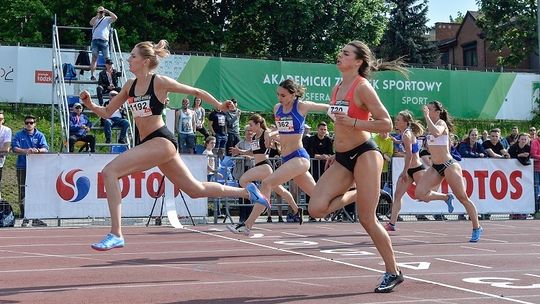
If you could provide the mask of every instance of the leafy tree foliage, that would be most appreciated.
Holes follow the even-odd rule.
[[[251,56],[266,57],[311,58],[334,60],[337,47],[351,40],[358,39],[370,44],[378,44],[386,23],[384,0],[357,0],[353,1],[339,0],[256,0],[252,1],[234,1],[231,6],[231,16],[225,25],[226,41],[224,47],[225,52],[246,54]]]
[[[496,51],[501,51],[506,47],[510,51],[508,56],[498,58],[499,64],[512,66],[518,64],[529,56],[533,52],[538,52],[537,45],[538,38],[537,23],[537,0],[477,0],[477,3],[482,13],[479,18],[478,23],[486,35],[486,39],[490,41],[490,49]]]
[[[354,39],[362,40],[371,45],[379,44],[387,22],[384,0],[223,0],[153,0],[137,1],[119,0],[115,1],[107,0],[98,3],[81,0],[71,0],[67,6],[65,0],[11,0],[0,2],[0,42],[13,42],[50,44],[52,35],[51,31],[54,14],[56,12],[57,24],[61,25],[89,27],[89,21],[95,14],[97,7],[101,5],[114,12],[119,18],[114,25],[120,36],[121,47],[124,51],[129,50],[138,41],[166,39],[171,43],[171,48],[177,50],[209,52],[226,52],[261,57],[305,58],[334,61],[336,50],[343,44]],[[61,44],[81,46],[89,45],[91,38],[91,31],[60,29]]]
[[[435,44],[427,40],[426,33],[430,30],[427,26],[427,0],[423,0],[419,2],[416,0],[387,0],[390,10],[390,21],[383,38],[383,41],[380,48],[380,56],[392,60],[403,57],[406,62],[411,63],[422,63],[427,64],[434,63],[438,57],[438,52]]]

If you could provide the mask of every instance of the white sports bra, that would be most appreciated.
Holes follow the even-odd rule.
[[[449,139],[448,134],[443,134],[437,137],[434,136],[430,134],[428,135],[427,136],[427,142],[429,146],[448,146],[449,144]]]

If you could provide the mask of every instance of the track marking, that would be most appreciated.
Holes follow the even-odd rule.
[[[483,251],[490,252],[497,252],[496,250],[492,250],[488,249],[479,248],[467,246],[460,246],[461,248],[468,249]]]
[[[399,238],[402,240],[411,241],[421,243],[429,243],[431,242],[419,240],[408,238]]]
[[[439,258],[434,258],[437,260],[444,261],[446,262],[459,264],[464,265],[477,267],[487,269],[492,269],[492,267],[480,265],[468,263],[457,261],[445,259]]]
[[[351,243],[339,241],[328,239],[322,238],[321,240],[334,243],[346,245],[353,245],[355,244]]]
[[[540,278],[540,275],[530,274],[526,274],[524,275],[535,277]]]
[[[398,253],[406,255],[413,255],[415,254],[401,251],[394,250],[395,253]],[[372,246],[374,247],[368,247],[375,250],[377,250],[376,247]],[[350,244],[353,245],[355,244]]]
[[[281,232],[282,234],[298,237],[308,237],[305,235],[298,234],[294,233],[286,232]]]
[[[212,236],[233,241],[274,250],[281,252],[307,257],[333,263],[352,267],[382,274],[384,273],[384,271],[372,268],[354,264],[338,260],[295,251],[284,249],[262,244],[255,243],[241,239],[237,239],[221,235],[195,230],[187,227],[183,229],[190,231]],[[413,277],[406,274],[405,278],[416,281],[452,289],[471,293],[511,302],[526,304],[535,304],[533,303],[523,301],[502,296],[461,287],[424,279]]]
[[[486,240],[496,242],[505,243],[509,243],[508,241],[493,239],[486,238],[482,237],[481,240]]]
[[[444,236],[448,236],[448,234],[442,233],[438,233],[426,231],[418,230],[414,230],[414,232],[419,233],[421,233],[433,235]]]

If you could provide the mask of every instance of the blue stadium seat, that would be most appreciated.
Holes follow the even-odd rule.
[[[128,149],[127,145],[111,145],[111,153],[114,153],[119,154],[126,151]]]

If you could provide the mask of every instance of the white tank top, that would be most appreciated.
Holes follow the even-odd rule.
[[[448,146],[449,144],[449,139],[448,134],[443,134],[437,137],[434,136],[430,134],[428,135],[427,136],[427,142],[429,146]]]

